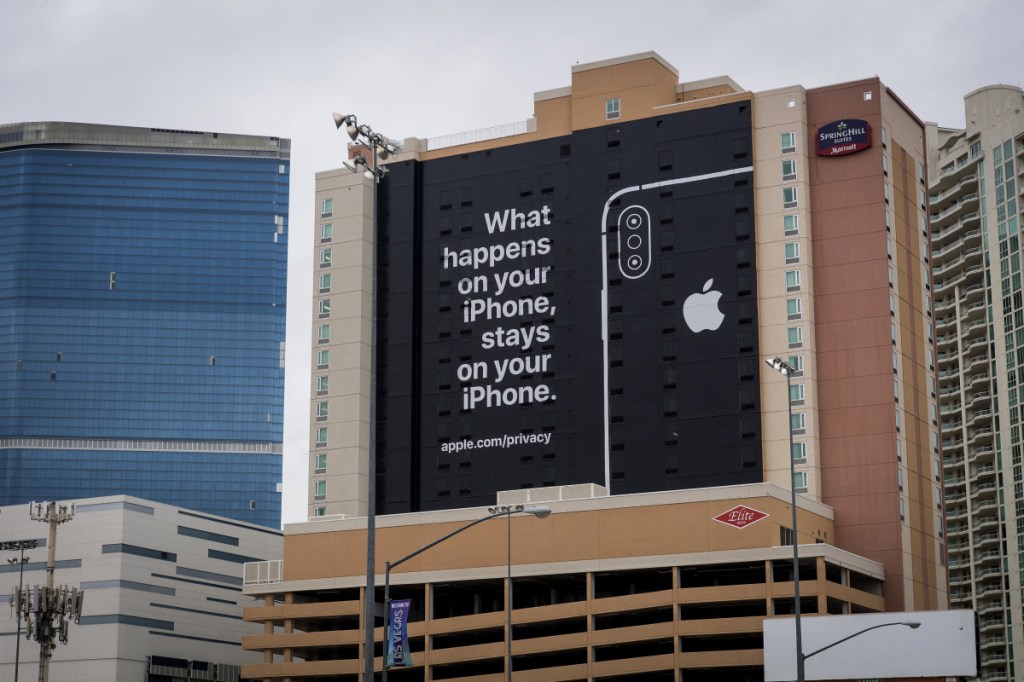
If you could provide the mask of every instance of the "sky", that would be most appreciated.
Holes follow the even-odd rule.
[[[858,2],[743,0],[577,0],[459,1],[351,3],[332,0],[6,0],[0,49],[0,122],[67,121],[275,136],[292,139],[285,415],[283,521],[305,521],[306,507],[315,172],[340,167],[348,138],[334,128],[331,112],[356,113],[359,121],[392,138],[440,136],[525,120],[533,114],[533,93],[569,85],[572,65],[654,50],[677,69],[683,82],[727,74],[747,90],[759,91],[797,84],[814,87],[876,75],[924,120],[955,128],[964,125],[963,95],[994,82],[1022,86],[1024,63],[1019,49],[1024,3],[1019,0],[862,0]]]

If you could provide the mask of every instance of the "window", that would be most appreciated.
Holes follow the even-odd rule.
[[[796,103],[795,99],[789,99],[787,102],[787,108],[794,108],[796,107]]]
[[[784,236],[793,236],[799,234],[799,216],[795,214],[790,214],[783,217]]]
[[[905,499],[901,496],[899,499],[900,516],[901,520],[905,520]]]
[[[320,226],[320,236],[321,242],[327,242],[331,241],[333,234],[333,223],[325,223]]]
[[[804,359],[802,355],[796,355],[792,356],[788,356],[787,363],[792,369],[792,373],[791,376],[802,376],[804,369]]]
[[[805,398],[804,384],[791,384],[789,391],[791,404],[798,405],[803,405]]]
[[[316,447],[326,447],[328,442],[328,427],[318,427],[315,431],[315,439]]]
[[[889,164],[888,157],[883,154],[882,159],[883,174],[887,176],[889,171]]]
[[[802,327],[788,327],[787,332],[788,344],[789,348],[798,348],[802,347]]]
[[[791,264],[798,263],[800,259],[800,246],[798,242],[789,242],[784,245],[785,260],[787,264]]]
[[[787,318],[790,320],[800,319],[802,315],[801,308],[801,300],[797,298],[787,299],[786,303],[787,311]]]
[[[793,477],[793,487],[796,492],[806,493],[808,489],[808,480],[806,472],[794,472]]]
[[[326,508],[322,506],[314,507],[313,514],[314,517],[324,517],[326,514]]]
[[[326,401],[317,402],[316,416],[318,420],[325,419],[329,416],[329,403]]]
[[[317,394],[320,395],[326,394],[329,390],[329,376],[318,376],[316,380],[316,384]]]
[[[319,318],[325,318],[329,316],[331,308],[331,303],[330,299],[321,299],[319,302]]]
[[[787,153],[794,152],[796,148],[796,132],[783,132],[781,135],[781,149],[782,153]]]
[[[792,459],[796,462],[805,462],[807,457],[807,450],[806,443],[802,442],[793,442],[791,451]]]
[[[895,442],[896,448],[897,460],[902,463],[902,442],[898,437]]]
[[[325,500],[326,498],[327,482],[324,480],[318,480],[314,482],[314,500]]]
[[[897,474],[898,486],[901,491],[904,487],[904,481],[903,472],[902,468],[897,468]]]
[[[323,350],[318,350],[316,354],[316,359],[317,369],[325,369],[329,367],[330,359],[330,351],[325,349]]]
[[[327,453],[319,453],[314,456],[314,473],[319,474],[326,473],[327,461]]]
[[[331,264],[332,253],[332,249],[328,248],[320,249],[319,256],[319,261],[320,267],[329,267]]]
[[[606,120],[614,120],[620,118],[621,114],[621,98],[611,98],[606,100]]]
[[[319,278],[319,293],[325,293],[330,292],[331,288],[331,274],[321,274]]]
[[[330,341],[330,324],[323,324],[318,326],[318,343],[325,343]]]
[[[794,433],[803,433],[806,429],[806,417],[804,413],[793,413],[791,417],[791,428]]]
[[[797,176],[797,168],[795,159],[784,159],[782,162],[782,177],[783,181],[791,180],[795,180]]]
[[[798,193],[796,187],[785,187],[783,190],[783,208],[793,208],[797,206],[798,202]]]
[[[786,287],[787,291],[799,291],[801,283],[800,272],[799,270],[790,270],[785,272]]]
[[[868,101],[872,100],[873,96],[873,92],[871,91],[864,91],[863,95],[863,99],[864,101]]]
[[[321,218],[329,218],[333,216],[333,198],[329,198],[327,199],[323,199],[321,203]]]

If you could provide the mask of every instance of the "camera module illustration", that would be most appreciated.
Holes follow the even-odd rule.
[[[381,192],[378,276],[378,495],[380,511],[390,513],[490,504],[499,490],[587,483],[605,485],[615,494],[761,481],[762,477],[749,101],[573,132],[568,136],[427,160],[395,162]]]

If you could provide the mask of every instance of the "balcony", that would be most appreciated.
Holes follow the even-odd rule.
[[[957,274],[956,273],[944,280],[934,280],[934,286],[936,292],[965,281],[968,277],[972,277],[976,275],[980,277],[983,273],[983,267],[980,265],[974,265],[964,269],[961,273]]]
[[[947,274],[955,269],[965,262],[981,255],[981,247],[974,247],[964,251],[956,258],[933,268],[933,276],[938,277],[938,276]]]
[[[981,483],[971,489],[971,496],[972,500],[985,498],[986,499],[994,497],[997,491],[997,487],[995,482],[987,482],[985,483]]]
[[[956,222],[945,226],[940,229],[933,230],[932,235],[932,239],[933,245],[940,244],[945,242],[954,236],[966,230],[974,228],[980,224],[980,214],[976,211],[964,215]],[[938,226],[933,224],[933,228]]]
[[[969,174],[960,179],[958,183],[936,195],[937,194],[929,195],[929,206],[931,206],[942,203],[944,200],[949,198],[969,185],[976,185],[978,178],[976,174]]]

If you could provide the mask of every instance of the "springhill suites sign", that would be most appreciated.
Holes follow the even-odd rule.
[[[865,120],[857,119],[842,119],[825,125],[819,128],[817,134],[817,156],[838,156],[858,152],[871,146],[871,127]]]

